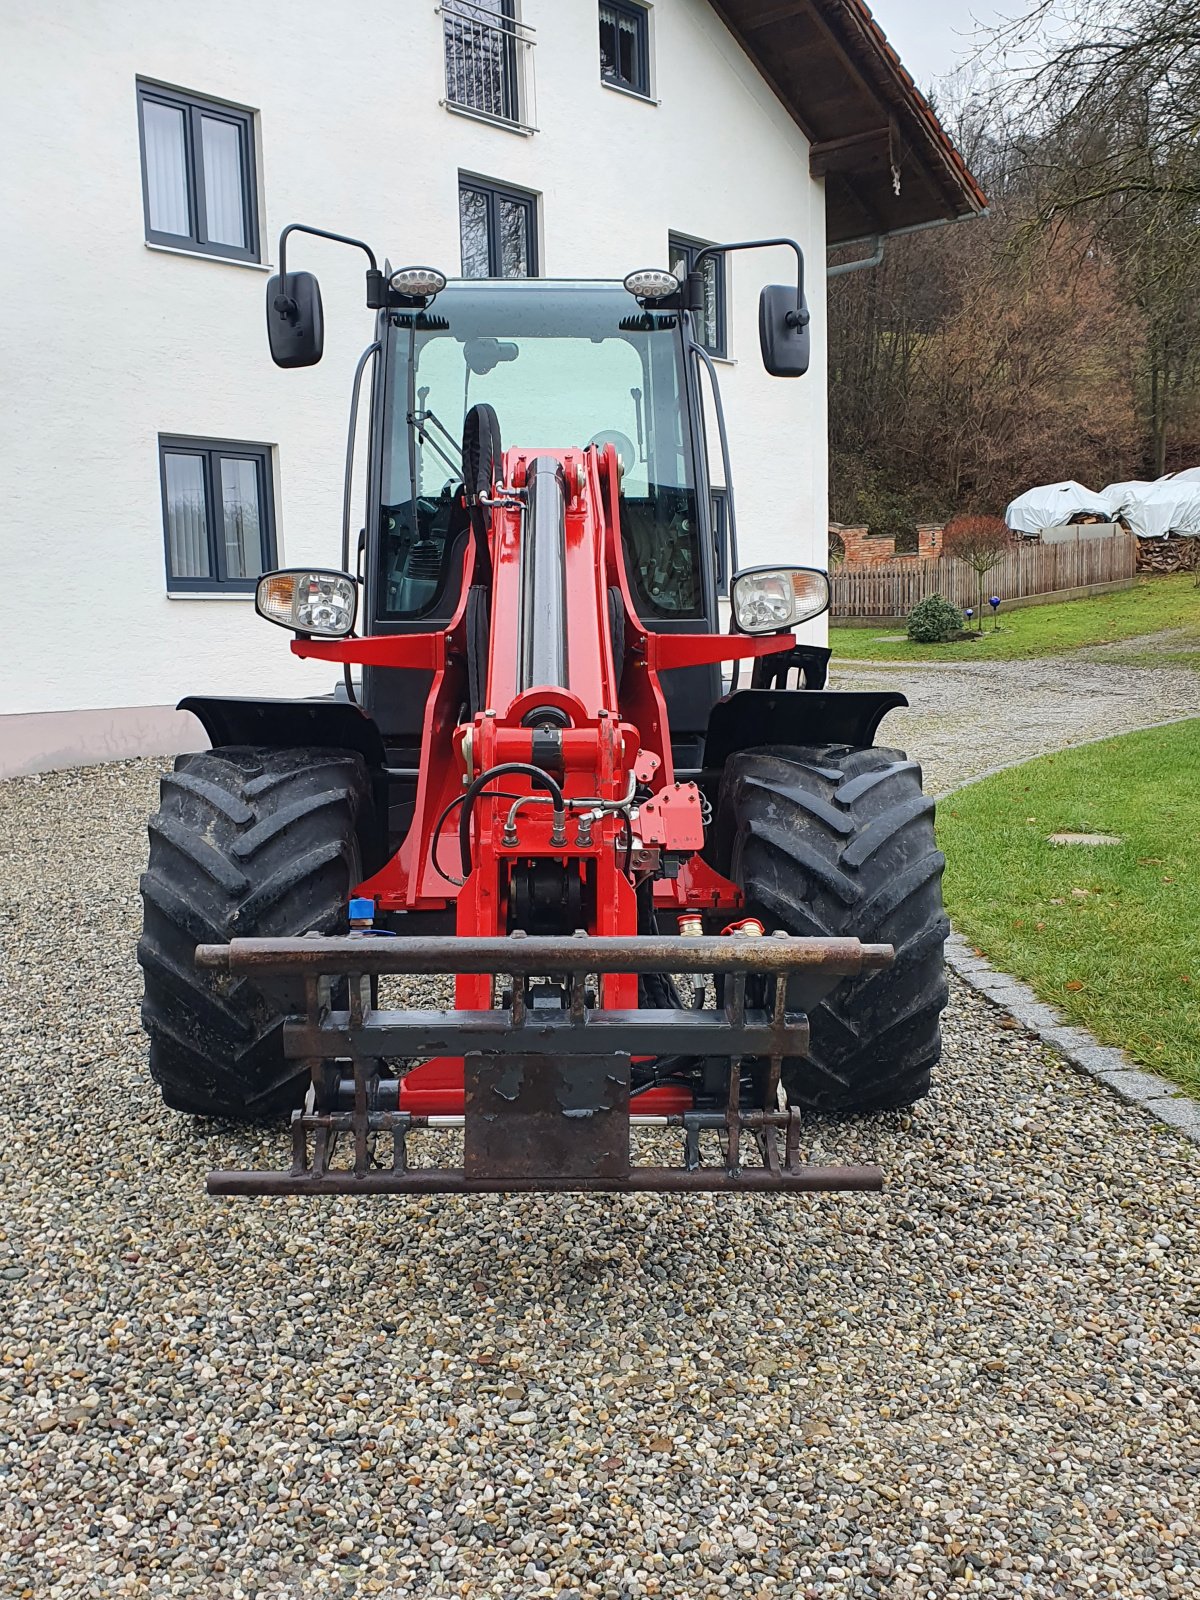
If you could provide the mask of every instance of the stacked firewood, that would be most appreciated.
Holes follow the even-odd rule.
[[[1139,573],[1165,574],[1200,571],[1200,537],[1185,537],[1172,534],[1164,539],[1142,539],[1138,541],[1136,569]]]

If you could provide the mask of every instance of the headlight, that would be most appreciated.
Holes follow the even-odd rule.
[[[822,614],[830,605],[830,588],[827,573],[816,569],[802,568],[757,568],[735,575],[731,588],[731,605],[735,624],[742,631],[754,634],[769,633],[793,626]]]
[[[261,616],[288,629],[304,634],[343,637],[353,630],[357,607],[357,584],[351,576],[337,571],[291,569],[267,573],[258,580],[255,597],[256,609]]]

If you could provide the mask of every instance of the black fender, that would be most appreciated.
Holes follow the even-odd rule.
[[[717,779],[729,756],[737,751],[760,746],[836,744],[864,747],[872,745],[881,720],[890,710],[910,704],[905,695],[897,691],[831,691],[825,690],[753,688],[735,691],[715,703],[709,717],[704,747],[703,768],[706,778]]]
[[[349,750],[362,755],[369,769],[378,770],[388,763],[382,735],[373,719],[357,705],[333,699],[266,699],[231,697],[188,696],[179,702],[177,709],[196,715],[213,747],[247,745],[268,748],[324,748]]]
[[[373,838],[364,838],[364,868],[368,875],[381,867],[388,854],[390,784],[384,740],[374,720],[356,704],[332,699],[265,699],[230,697],[188,696],[179,702],[177,709],[192,713],[200,722],[213,748],[240,746],[280,749],[307,749],[320,748],[346,750],[360,754],[366,762],[374,792],[376,825]]]

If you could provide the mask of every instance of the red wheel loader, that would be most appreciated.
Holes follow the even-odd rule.
[[[253,1118],[293,1110],[290,1171],[211,1173],[211,1193],[256,1194],[517,1190],[789,1190],[878,1188],[879,1169],[805,1164],[805,1114],[907,1105],[928,1091],[945,997],[939,855],[917,765],[872,740],[900,694],[828,692],[827,650],[799,644],[792,629],[828,607],[827,575],[802,566],[738,569],[733,485],[716,374],[700,341],[703,259],[685,281],[651,268],[617,282],[453,281],[428,268],[383,269],[363,242],[292,224],[266,295],[271,355],[281,367],[312,365],[323,353],[322,304],[314,276],[287,269],[288,238],[299,231],[363,249],[376,332],[354,378],[340,568],[277,570],[258,581],[257,611],[293,633],[292,652],[343,669],[336,695],[298,700],[187,698],[213,748],[178,759],[151,824],[141,944],[151,1071],[168,1105],[193,1114]],[[795,251],[797,282],[762,289],[759,338],[766,371],[783,380],[805,373],[809,340],[801,251],[791,240],[723,244],[717,254],[769,245]],[[725,518],[716,520],[703,417],[706,382],[725,464]],[[364,528],[351,539],[358,411],[369,419]],[[430,1131],[461,1129],[461,1166],[429,1163]],[[728,573],[729,625],[718,596]]]

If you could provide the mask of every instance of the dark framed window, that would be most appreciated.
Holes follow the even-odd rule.
[[[258,261],[260,257],[252,112],[138,81],[137,93],[146,237],[149,242],[236,259]]]
[[[536,228],[536,196],[527,192],[499,186],[483,180],[460,176],[460,225],[462,272],[463,278],[520,278],[538,276]]]
[[[522,125],[519,53],[529,48],[528,39],[516,19],[515,0],[445,0],[442,8],[447,104],[485,117]]]
[[[159,435],[159,459],[168,591],[183,593],[201,591],[253,592],[260,576],[277,565],[270,445]]]
[[[698,331],[699,341],[713,356],[726,357],[727,350],[726,265],[724,256],[711,256],[706,258],[701,267],[704,283],[704,308]],[[697,258],[706,245],[702,242],[671,233],[668,243],[669,269],[683,280],[694,267]]]
[[[650,93],[648,16],[644,8],[627,0],[599,0],[599,35],[601,78],[603,82],[648,97]]]

